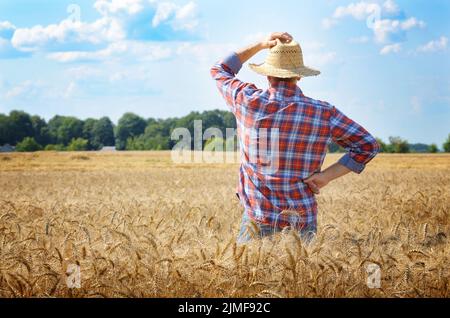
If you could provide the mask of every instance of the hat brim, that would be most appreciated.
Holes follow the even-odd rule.
[[[293,69],[287,69],[277,68],[270,65],[266,63],[261,64],[249,64],[249,66],[252,70],[261,75],[282,78],[306,77],[317,76],[322,72],[305,66]]]

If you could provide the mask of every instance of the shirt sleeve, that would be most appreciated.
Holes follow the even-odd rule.
[[[260,91],[254,84],[245,83],[236,78],[236,75],[242,67],[241,61],[236,53],[232,53],[221,61],[215,64],[211,69],[211,76],[216,82],[219,91],[234,114],[236,114],[237,108],[239,106],[243,106],[248,105],[251,99],[257,95]]]
[[[347,150],[347,154],[342,157],[338,162],[351,170],[359,174],[363,171],[367,163],[368,163],[377,155],[380,150],[380,146],[374,137],[370,133],[357,123],[350,119],[335,107],[332,108],[331,123],[331,133],[333,141]]]

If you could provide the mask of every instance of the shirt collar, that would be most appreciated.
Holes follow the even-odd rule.
[[[278,91],[284,91],[289,94],[290,93],[297,93],[301,95],[303,95],[303,94],[302,90],[298,87],[296,83],[284,81],[279,81],[271,83],[270,84],[270,88],[275,90]]]

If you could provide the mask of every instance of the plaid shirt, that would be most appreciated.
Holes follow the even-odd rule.
[[[241,202],[251,218],[260,223],[279,227],[292,226],[300,229],[316,222],[317,214],[317,204],[313,191],[302,181],[316,172],[320,172],[329,145],[332,140],[346,149],[347,153],[338,161],[356,173],[361,173],[367,163],[379,152],[379,146],[375,139],[362,127],[347,117],[335,107],[325,102],[306,97],[296,84],[285,82],[272,83],[268,90],[260,90],[252,84],[242,82],[235,77],[243,65],[236,54],[234,53],[212,67],[211,74],[227,104],[235,116],[241,152],[240,182],[238,188],[238,192]],[[259,148],[264,138],[266,144],[272,144],[275,135],[269,133],[271,129],[277,129],[278,147],[277,169],[268,172],[260,160],[252,160],[251,148],[256,139]],[[267,133],[261,138],[261,128],[267,128]],[[270,153],[271,146],[265,146]],[[285,213],[286,209],[295,213]],[[250,129],[254,135],[247,133]]]

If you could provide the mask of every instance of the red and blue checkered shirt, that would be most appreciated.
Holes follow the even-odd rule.
[[[316,222],[317,214],[317,204],[313,191],[302,181],[320,170],[328,149],[329,144],[333,141],[347,150],[347,154],[338,161],[356,173],[361,173],[367,163],[380,151],[376,139],[361,126],[343,114],[340,110],[326,102],[315,100],[304,95],[302,91],[296,84],[282,81],[270,85],[270,89],[264,90],[258,89],[255,85],[242,82],[235,76],[243,66],[237,54],[234,53],[212,67],[211,74],[227,104],[236,117],[241,156],[240,179],[238,191],[241,202],[251,218],[259,223],[280,227],[292,226],[302,228]],[[260,148],[263,138],[268,154],[276,135],[278,147],[276,169],[266,169],[265,165],[251,154],[255,141]],[[281,213],[287,210],[297,213]],[[270,133],[274,128],[278,134]]]

